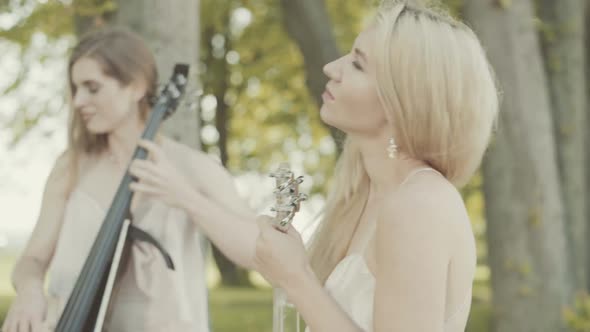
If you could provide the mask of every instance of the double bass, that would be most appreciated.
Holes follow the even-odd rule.
[[[152,236],[131,224],[130,206],[134,193],[129,189],[129,185],[134,179],[127,170],[121,181],[108,211],[88,255],[65,307],[56,325],[55,332],[80,332],[93,331],[100,332],[119,265],[126,248],[131,241],[146,241],[155,246],[163,255],[169,269],[174,269],[173,261],[166,251]],[[161,123],[175,111],[187,85],[189,66],[185,64],[176,64],[171,78],[161,91],[155,103],[142,135],[142,139],[153,140]],[[146,159],[147,151],[141,147],[136,147],[132,159]]]

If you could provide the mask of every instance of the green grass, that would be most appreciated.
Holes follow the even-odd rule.
[[[244,289],[216,288],[211,290],[210,295],[210,311],[212,323],[212,330],[215,332],[233,332],[237,331],[252,332],[268,332],[272,331],[272,291],[269,289]]]

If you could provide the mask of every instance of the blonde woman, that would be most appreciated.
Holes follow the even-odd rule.
[[[371,25],[358,36],[350,53],[326,65],[324,69],[330,80],[326,87],[320,116],[324,122],[345,132],[347,136],[320,227],[312,242],[309,257],[298,233],[292,228],[285,234],[273,229],[263,217],[258,228],[251,226],[252,216],[233,216],[208,197],[197,192],[172,203],[184,207],[208,235],[239,263],[257,269],[272,283],[284,288],[312,332],[380,331],[445,331],[464,331],[470,310],[472,285],[476,263],[475,243],[465,206],[456,188],[466,183],[479,166],[490,137],[498,108],[498,99],[493,75],[481,45],[475,35],[468,27],[444,14],[403,1],[384,3]],[[163,193],[162,188],[155,186],[143,189],[154,194]],[[157,163],[150,165],[152,173],[160,175]]]

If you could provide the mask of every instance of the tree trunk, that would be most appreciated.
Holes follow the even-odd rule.
[[[508,3],[486,0],[469,0],[465,2],[464,15],[478,34],[487,51],[503,92],[503,101],[499,118],[498,131],[485,159],[483,168],[489,254],[494,316],[494,331],[516,331],[520,332],[559,331],[564,330],[561,318],[562,307],[571,299],[572,290],[569,284],[564,213],[562,202],[548,86],[544,70],[531,0],[521,0]]]
[[[231,117],[229,105],[226,102],[225,96],[229,89],[230,75],[230,68],[225,56],[219,58],[211,57],[209,65],[215,68],[211,70],[218,76],[217,84],[212,84],[207,88],[212,91],[216,98],[217,102],[217,106],[215,116],[215,125],[219,135],[218,145],[220,152],[220,157],[222,165],[227,166],[229,158],[227,150],[228,134],[228,130]],[[239,267],[230,260],[213,244],[213,256],[221,276],[221,284],[225,286],[240,287],[251,287],[252,285],[249,279],[249,271]],[[225,44],[225,54],[232,49],[232,41],[229,29],[226,29],[224,34]],[[218,32],[211,28],[205,31],[203,37],[208,41],[212,40],[213,36]],[[229,7],[223,21],[227,22],[226,26],[229,27]]]
[[[223,286],[244,287],[248,287],[252,286],[249,277],[248,270],[239,267],[230,260],[213,244],[213,256],[221,276],[221,282]],[[218,144],[220,151],[220,158],[223,165],[226,166],[228,161],[227,143],[230,114],[228,105],[224,101],[224,97],[227,90],[227,85],[228,79],[223,81],[223,85],[219,91],[215,94],[218,100],[218,104],[215,116],[216,127],[219,133],[219,139]],[[229,66],[223,57],[224,66]]]
[[[298,46],[303,56],[305,66],[306,84],[309,91],[318,105],[323,104],[322,97],[327,82],[327,78],[323,72],[324,65],[340,57],[340,53],[334,36],[332,30],[329,17],[323,0],[281,0],[281,4],[285,29]],[[335,141],[339,152],[341,151],[343,134],[335,128],[330,127],[330,132]]]
[[[189,82],[183,104],[180,105],[174,115],[163,124],[163,130],[172,138],[196,149],[200,147],[199,142],[199,119],[196,109],[196,101],[199,88],[198,75],[200,31],[199,26],[199,0],[171,0],[167,1],[147,0],[119,0],[117,12],[112,16],[112,24],[125,26],[140,34],[148,43],[155,55],[160,76],[159,82],[166,82],[170,76],[175,63],[182,62],[191,65],[189,77]]]
[[[198,75],[200,32],[199,25],[199,14],[200,4],[199,0],[171,0],[167,1],[147,0],[118,0],[116,11],[97,19],[79,18],[74,22],[79,33],[84,29],[101,24],[102,20],[106,20],[109,25],[124,26],[141,35],[155,55],[159,76],[158,83],[164,83],[168,81],[175,63],[184,63],[190,65],[188,84],[182,101],[173,115],[162,124],[161,129],[171,138],[195,149],[200,149],[199,131],[200,126],[197,108],[200,86]],[[203,253],[207,254],[208,244],[204,235],[202,243]]]
[[[183,61],[193,65],[191,71],[191,81],[198,82],[199,44],[199,0],[175,0],[171,1],[143,0],[120,0],[117,13],[114,17],[115,22],[129,27],[143,35],[149,42],[156,55],[160,72],[164,75],[168,75],[171,71],[174,62]],[[168,120],[164,127],[165,131],[175,139],[195,148],[200,147],[199,140],[198,117],[195,111],[178,109],[181,114],[176,114]],[[249,281],[247,271],[239,268],[214,247],[213,254],[221,275],[223,285],[238,286],[249,285]],[[197,104],[194,90],[191,103]],[[223,103],[223,98],[218,102]]]
[[[539,4],[539,12],[543,27],[541,33],[544,44],[545,67],[549,78],[554,122],[554,133],[556,141],[562,190],[568,237],[571,281],[580,291],[587,288],[588,262],[586,240],[587,230],[586,193],[585,141],[586,121],[585,42],[585,29],[584,24],[585,4],[584,0],[542,0]]]

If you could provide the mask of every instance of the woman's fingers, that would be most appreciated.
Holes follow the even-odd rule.
[[[29,332],[29,322],[21,316],[17,319],[16,326],[14,330],[14,331],[19,332]]]
[[[136,160],[130,165],[129,171],[132,175],[141,180],[141,182],[155,183],[166,183],[164,176],[160,170],[157,165],[152,162],[144,160]]]
[[[130,170],[141,169],[149,172],[154,174],[158,173],[158,166],[153,162],[145,160],[141,160],[137,159],[132,162],[130,166]]]
[[[150,158],[154,160],[154,161],[158,161],[161,160],[164,154],[162,149],[155,143],[151,141],[143,139],[141,139],[138,143],[138,145],[142,147],[148,151]]]
[[[0,331],[10,331],[9,328],[11,319],[10,310],[9,308],[9,310],[7,313],[4,321],[0,328]]]
[[[265,215],[261,215],[257,217],[257,223],[260,231],[260,235],[263,236],[263,237],[271,232],[275,231],[275,230],[271,223],[272,219],[271,217]]]
[[[149,181],[154,176],[143,168],[131,166],[129,170],[131,174],[142,181]]]
[[[149,167],[145,167],[134,165],[129,168],[129,172],[135,177],[140,180],[141,183],[148,183],[153,184],[162,183],[162,178],[157,171]]]
[[[11,318],[11,320],[8,331],[11,332],[18,332],[19,330],[19,323],[20,317],[15,317],[13,314]]]
[[[152,195],[158,195],[159,191],[154,187],[148,184],[144,183],[136,182],[132,182],[129,186],[130,190],[134,191],[132,192],[137,192]]]
[[[4,322],[2,326],[2,330],[1,331],[5,332],[9,332],[14,331],[13,322],[14,318],[13,320],[12,316],[9,311]]]
[[[31,326],[32,332],[40,332],[44,331],[42,321],[39,319],[33,319],[31,322]]]
[[[301,234],[296,230],[292,224],[289,224],[289,226],[287,229],[286,233],[293,238],[300,240],[301,240]]]

